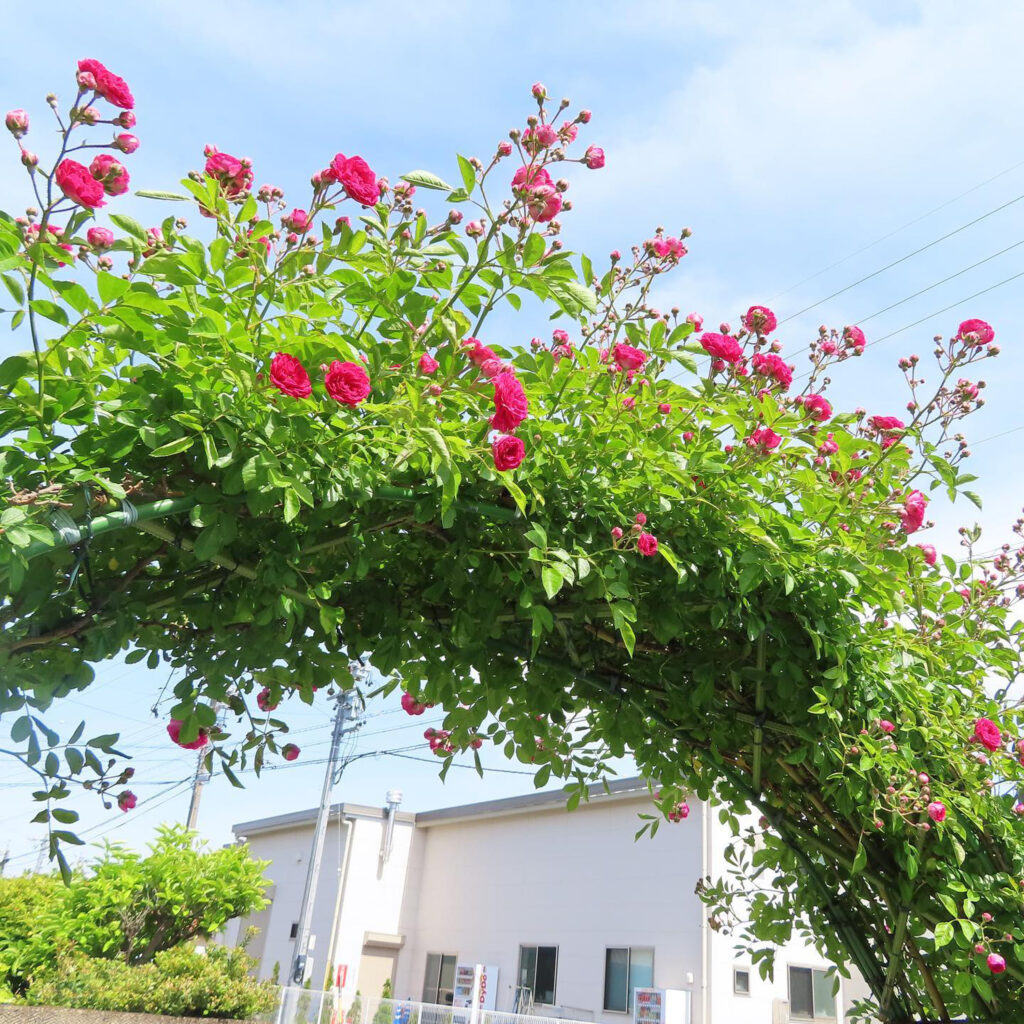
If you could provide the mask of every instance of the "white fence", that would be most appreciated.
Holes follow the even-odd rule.
[[[353,1019],[352,1024],[593,1024],[592,1020],[584,1022],[562,1017],[552,1017],[483,1010],[474,1011],[470,1008],[457,1008],[405,1000],[368,998],[360,1000],[359,1019]]]

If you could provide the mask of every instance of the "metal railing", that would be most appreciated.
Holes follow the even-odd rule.
[[[352,1024],[593,1024],[593,1021],[578,1021],[570,1018],[545,1016],[480,1009],[475,1011],[470,1007],[459,1008],[406,1000],[375,998],[362,998],[357,1019],[353,1019]],[[281,1024],[293,1024],[289,1020]]]

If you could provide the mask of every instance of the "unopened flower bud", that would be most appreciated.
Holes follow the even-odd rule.
[[[139,147],[139,139],[134,135],[127,133],[120,133],[114,139],[112,145],[123,153],[128,154],[134,153]]]
[[[28,132],[29,126],[29,117],[26,111],[22,109],[14,109],[7,113],[5,119],[5,124],[8,130],[13,134],[16,139],[19,139]]]
[[[33,171],[38,166],[39,160],[38,156],[34,153],[25,149],[22,149],[20,158],[23,165]]]

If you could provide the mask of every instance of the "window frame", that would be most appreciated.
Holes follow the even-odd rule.
[[[738,996],[750,998],[751,994],[751,988],[750,984],[752,972],[750,966],[737,964],[733,965],[733,994]],[[737,975],[741,973],[747,975],[746,990],[742,992],[737,986]]]
[[[629,982],[632,965],[633,952],[651,952],[651,975],[653,987],[655,956],[655,947],[642,945],[633,946],[629,945],[609,945],[605,947],[603,984],[602,991],[602,1012],[620,1014],[624,1016],[631,1016],[633,1012],[632,999],[632,992]],[[625,1010],[611,1009],[606,1006],[607,986],[608,954],[611,950],[626,950],[628,955],[626,967],[626,1006]]]
[[[831,981],[828,977],[831,969],[813,965],[796,963],[798,964],[787,964],[787,996],[790,1006],[789,1013],[791,1020],[798,1021],[823,1022],[829,1024],[838,1020],[838,994],[832,995],[833,1007],[831,1014],[827,1015],[819,1013],[816,1005],[814,985],[814,974],[819,974]],[[794,1014],[792,1007],[792,1000],[791,973],[793,969],[809,971],[811,978],[811,989],[812,1015]]]
[[[530,949],[535,950],[534,967],[534,978],[533,983],[530,987],[532,993],[535,1006],[557,1006],[557,979],[559,959],[559,945],[552,943],[520,943],[516,974],[516,986],[520,988],[523,984],[521,980],[523,950]],[[537,962],[539,958],[539,951],[541,949],[554,949],[554,966],[552,984],[552,1002],[540,1002],[537,997]]]

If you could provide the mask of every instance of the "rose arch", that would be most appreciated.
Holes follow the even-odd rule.
[[[799,375],[776,341],[773,311],[753,305],[738,324],[705,331],[699,315],[653,309],[651,292],[686,256],[687,231],[663,232],[596,264],[562,246],[572,178],[601,169],[605,153],[586,139],[590,112],[569,115],[538,83],[528,119],[483,160],[459,157],[453,184],[422,170],[387,182],[359,156],[333,155],[298,208],[256,177],[250,162],[210,148],[178,192],[138,192],[173,214],[150,228],[115,210],[129,186],[134,100],[127,85],[98,61],[82,60],[72,109],[58,111],[58,150],[37,157],[24,110],[6,115],[37,198],[27,216],[0,219],[0,272],[29,351],[0,363],[0,461],[9,486],[0,520],[0,709],[13,737],[9,753],[37,775],[54,857],[74,838],[70,788],[80,784],[127,809],[135,803],[115,736],[57,735],[44,717],[55,701],[90,686],[94,664],[115,655],[179,669],[169,740],[206,749],[226,773],[297,753],[278,705],[330,683],[350,686],[349,657],[368,652],[411,711],[431,702],[447,713],[431,744],[442,760],[488,744],[567,782],[572,805],[610,759],[629,753],[652,784],[651,828],[684,817],[686,797],[715,798],[736,832],[731,875],[703,883],[702,897],[769,971],[771,945],[809,928],[828,956],[863,973],[882,1021],[1011,1020],[1024,996],[1024,879],[1017,705],[1006,695],[1017,674],[1021,647],[1011,604],[1021,577],[1021,555],[1009,546],[988,566],[972,558],[977,532],[965,532],[967,558],[957,561],[919,540],[933,492],[954,496],[968,483],[958,422],[979,404],[974,365],[998,353],[989,324],[969,319],[938,344],[926,375],[916,357],[903,361],[911,411],[832,409],[826,379],[868,344],[858,327],[819,332]],[[217,727],[214,701],[230,709],[228,725]],[[189,234],[186,201],[202,216]]]

